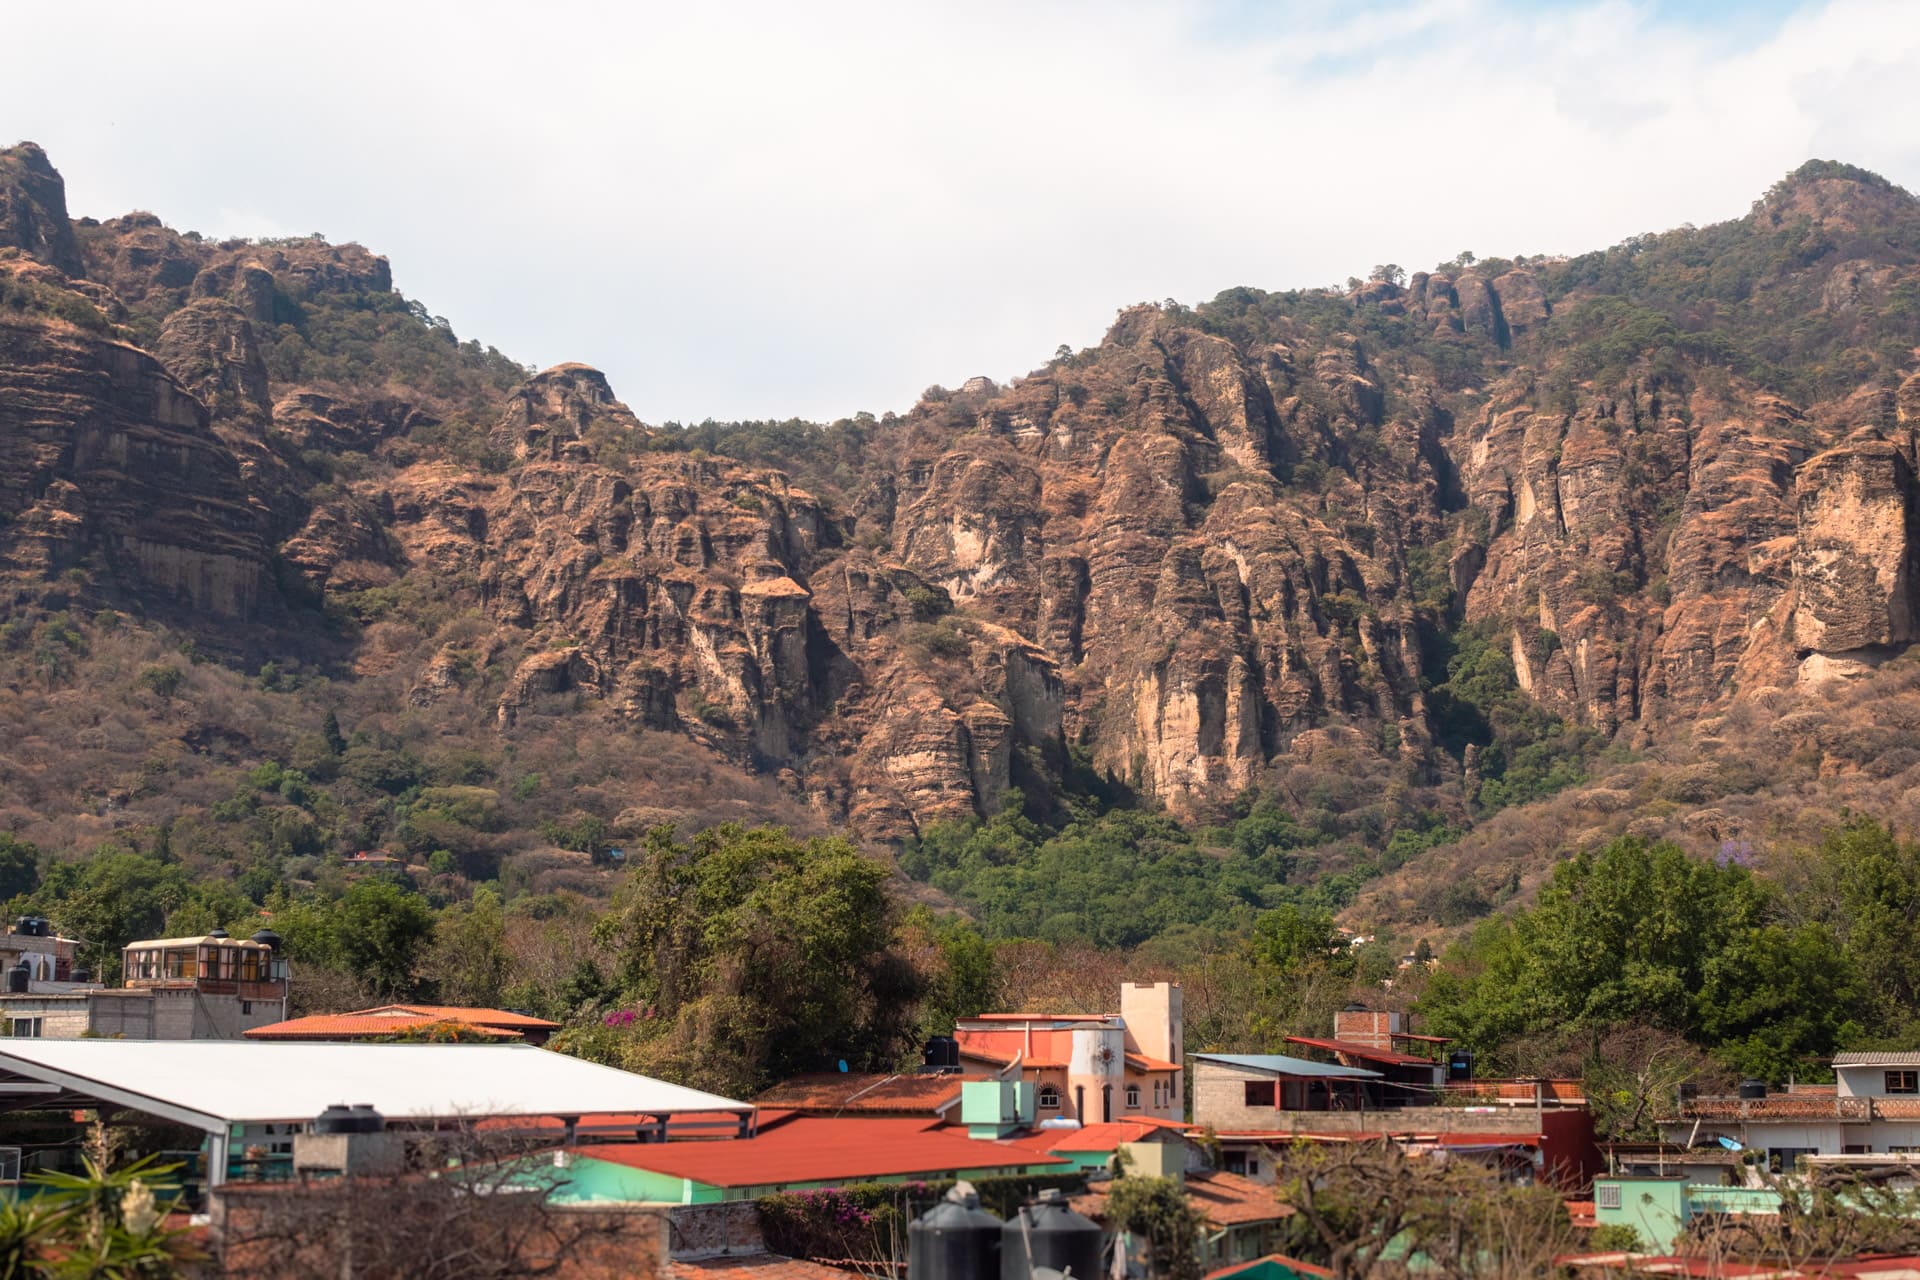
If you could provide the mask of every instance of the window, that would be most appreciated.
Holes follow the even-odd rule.
[[[1245,1105],[1249,1107],[1274,1107],[1276,1103],[1275,1082],[1269,1081],[1245,1081]]]
[[[11,1035],[16,1038],[41,1038],[43,1029],[43,1019],[39,1017],[13,1018],[11,1024]]]
[[[1247,1170],[1247,1161],[1244,1152],[1230,1151],[1223,1154],[1223,1159],[1225,1171],[1232,1174],[1245,1174]]]
[[[1622,1187],[1617,1184],[1596,1183],[1594,1187],[1596,1208],[1617,1210],[1622,1208]]]
[[[1039,1088],[1037,1096],[1037,1104],[1040,1109],[1049,1110],[1058,1110],[1060,1106],[1060,1097],[1058,1089],[1052,1085],[1044,1085]]]
[[[1910,1070],[1892,1070],[1884,1072],[1885,1092],[1889,1094],[1920,1094],[1920,1071]]]
[[[1258,1159],[1250,1157],[1245,1161],[1245,1175],[1252,1178],[1258,1178],[1260,1170]]]
[[[1138,1084],[1127,1084],[1125,1091],[1125,1103],[1128,1108],[1138,1110],[1141,1104],[1141,1093]]]

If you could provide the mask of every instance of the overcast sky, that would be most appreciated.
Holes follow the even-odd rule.
[[[1766,187],[1809,156],[1849,160],[1920,190],[1920,4],[1913,0],[1682,0],[1221,3],[694,4],[248,3],[18,5],[9,15],[0,133],[43,143],[66,178],[72,212],[103,217],[145,207],[176,227],[223,235],[321,233],[389,255],[397,287],[474,336],[534,365],[579,359],[607,370],[618,393],[647,421],[903,411],[926,384],[1026,372],[1064,343],[1091,345],[1123,304],[1168,297],[1197,302],[1238,283],[1274,289],[1335,283],[1387,260],[1415,269],[1453,256],[1584,251],[1644,231],[1739,216]]]

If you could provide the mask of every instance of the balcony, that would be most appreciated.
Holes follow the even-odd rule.
[[[1868,1123],[1876,1120],[1895,1121],[1920,1121],[1920,1097],[1842,1097],[1814,1095],[1775,1094],[1760,1098],[1706,1097],[1684,1100],[1678,1105],[1681,1120],[1748,1123]]]

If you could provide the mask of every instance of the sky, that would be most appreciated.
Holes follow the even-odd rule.
[[[1920,0],[1278,0],[900,3],[594,4],[413,1],[22,4],[6,20],[12,52],[0,84],[0,141],[37,140],[65,175],[71,212],[105,218],[139,207],[211,236],[321,233],[389,256],[397,288],[471,336],[537,367],[575,359],[600,367],[643,421],[840,416],[906,410],[926,385],[1029,372],[1062,344],[1093,345],[1122,306],[1171,297],[1192,304],[1238,284],[1274,289],[1331,285],[1390,261],[1415,270],[1455,256],[1584,252],[1642,232],[1739,217],[1768,186],[1809,157],[1847,160],[1920,191]]]

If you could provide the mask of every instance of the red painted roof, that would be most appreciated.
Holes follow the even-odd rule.
[[[1287,1042],[1318,1048],[1327,1051],[1391,1065],[1411,1065],[1430,1067],[1437,1065],[1428,1058],[1346,1041],[1299,1036],[1287,1036]]]
[[[789,1183],[853,1182],[876,1177],[919,1175],[933,1177],[973,1169],[1016,1168],[1067,1163],[1049,1154],[972,1139],[919,1118],[795,1116],[776,1126],[765,1126],[752,1138],[662,1143],[584,1144],[575,1149],[578,1156],[693,1180],[710,1186],[739,1187]]]
[[[779,1083],[752,1099],[757,1105],[823,1113],[912,1113],[933,1116],[951,1107],[958,1100],[964,1083],[992,1079],[985,1074],[877,1075],[833,1072],[803,1074]]]

